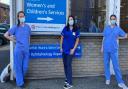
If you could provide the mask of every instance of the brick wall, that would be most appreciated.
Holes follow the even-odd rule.
[[[101,45],[102,37],[82,37],[80,38],[80,42],[82,45],[82,57],[79,59],[74,59],[72,64],[73,68],[73,76],[76,77],[93,76],[99,76],[104,74],[103,59],[101,52],[100,54],[100,49]],[[27,73],[27,78],[34,79],[49,78],[64,77],[64,75],[62,59],[31,59],[30,61],[28,75]],[[128,73],[128,41],[124,40],[121,40],[120,43],[120,61],[121,69],[123,73],[124,74]],[[53,44],[51,43],[58,44],[59,42],[59,36],[38,36],[36,37],[32,37],[31,42],[33,44]]]

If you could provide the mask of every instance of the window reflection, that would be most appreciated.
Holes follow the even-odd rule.
[[[101,33],[103,30],[106,17],[106,0],[71,0],[71,14],[75,16],[76,20],[76,21],[80,27],[81,31],[81,32],[96,33]]]

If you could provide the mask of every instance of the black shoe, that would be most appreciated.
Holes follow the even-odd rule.
[[[73,87],[72,85],[66,84],[64,85],[64,89],[69,89]]]
[[[68,84],[67,80],[66,79],[64,83],[67,84]]]

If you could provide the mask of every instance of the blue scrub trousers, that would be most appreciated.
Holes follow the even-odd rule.
[[[111,58],[112,62],[115,74],[117,82],[120,83],[124,83],[123,79],[122,81],[122,76],[119,65],[118,55],[118,51],[114,52],[104,52],[104,64],[105,74],[106,80],[110,80],[111,75],[110,72],[110,60]]]
[[[29,50],[24,49],[26,48],[20,47],[15,47],[14,54],[14,69],[16,77],[16,82],[17,86],[22,86],[24,83],[24,77],[26,73],[28,68],[29,58]]]
[[[63,59],[64,69],[66,79],[69,84],[72,85],[72,63],[73,55],[71,55],[63,53],[62,55]]]

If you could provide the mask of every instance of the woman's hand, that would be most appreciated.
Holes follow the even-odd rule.
[[[60,50],[61,54],[63,51],[63,49],[61,47]]]
[[[16,40],[14,36],[9,36],[10,41],[16,42]]]
[[[73,55],[75,51],[75,49],[71,49],[70,51],[70,55]]]

